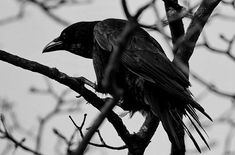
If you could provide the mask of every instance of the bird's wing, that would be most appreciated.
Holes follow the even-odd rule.
[[[171,91],[179,90],[184,91],[182,90],[190,85],[188,80],[182,72],[175,66],[174,66],[166,56],[163,50],[156,40],[153,39],[147,32],[140,28],[137,28],[128,42],[126,47],[126,51],[123,52],[122,61],[123,65],[136,74],[137,74],[152,82],[154,81],[158,84],[165,90],[169,89]],[[112,52],[113,49],[118,45],[118,41],[119,37],[123,30],[127,22],[124,20],[112,19],[108,19],[96,24],[94,31],[94,36],[95,40],[100,46],[103,50]],[[168,87],[175,87],[171,89]]]
[[[171,74],[174,74],[174,72],[168,72],[171,71],[167,68],[171,66],[168,64],[171,62],[165,61],[168,59],[162,59],[162,57],[160,54],[156,54],[145,50],[126,50],[123,54],[121,58],[121,63],[131,71],[149,81],[154,83],[167,92],[172,95],[181,95],[179,94],[185,91],[185,87],[184,87],[177,81],[175,80]],[[171,77],[168,76],[170,73]]]

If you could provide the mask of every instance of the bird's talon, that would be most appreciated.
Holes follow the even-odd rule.
[[[82,76],[80,77],[73,77],[77,80],[82,80],[80,81],[85,82],[83,83],[91,87],[96,90],[97,85],[86,78]]]

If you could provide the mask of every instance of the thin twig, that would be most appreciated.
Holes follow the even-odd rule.
[[[14,143],[15,147],[17,148],[19,147],[28,152],[32,153],[36,155],[41,155],[43,154],[30,148],[24,145],[23,142],[26,140],[24,139],[20,140],[22,141],[17,141],[9,132],[7,129],[6,122],[5,123],[5,118],[2,114],[0,117],[1,117],[1,122],[3,126],[4,130],[4,131],[0,129],[0,133],[2,134],[1,138],[4,138],[9,140]]]
[[[101,144],[99,144],[92,142],[89,141],[88,144],[94,146],[99,147],[103,147],[114,150],[122,150],[127,148],[127,146],[126,145],[122,146],[117,146],[119,147],[109,145],[105,143],[105,142],[99,130],[97,130],[96,133],[98,134]],[[78,126],[72,118],[70,115],[69,117],[73,124],[79,132],[81,137],[83,138],[81,139],[84,139],[84,135],[82,130],[84,126],[86,119],[87,114],[84,114],[84,117],[82,122],[80,126]]]
[[[233,93],[228,93],[224,91],[218,89],[214,84],[207,82],[198,75],[195,73],[194,73],[191,71],[190,75],[196,80],[202,84],[203,86],[207,86],[205,87],[210,90],[210,91],[215,93],[224,97],[227,97],[235,99],[235,94]]]
[[[235,39],[235,34],[230,40],[226,38],[224,37],[226,36],[221,35],[220,38],[224,40],[227,44],[227,48],[223,50],[218,48],[216,48],[211,45],[210,44],[205,34],[203,36],[203,42],[197,45],[197,47],[204,47],[208,49],[212,52],[220,54],[223,54],[227,56],[232,60],[235,61],[235,57],[232,53],[232,47],[234,43]]]

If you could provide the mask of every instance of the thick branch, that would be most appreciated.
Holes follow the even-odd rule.
[[[159,119],[151,113],[149,113],[146,118],[145,121],[138,132],[137,133],[132,135],[132,141],[136,142],[131,144],[133,145],[129,146],[129,154],[127,155],[143,155],[145,150],[150,142],[150,141],[156,130],[159,124]]]
[[[172,40],[173,46],[177,41],[177,40],[183,36],[185,32],[184,33],[184,28],[182,20],[182,18],[176,19],[177,20],[172,20],[172,18],[173,18],[182,11],[182,8],[178,10],[174,9],[171,5],[172,2],[173,4],[174,3],[178,4],[178,0],[169,0],[167,1],[165,0],[165,8],[167,16],[167,18],[169,22],[170,31],[171,31]],[[173,50],[174,54],[175,54],[176,50]],[[171,2],[170,4],[169,2],[170,2]]]
[[[64,73],[63,73],[59,71],[55,68],[51,68],[33,61],[21,58],[15,55],[10,54],[4,51],[0,50],[0,60],[7,62],[11,64],[22,68],[30,71],[39,73],[48,77],[66,86],[67,86],[76,92],[82,95],[84,98],[86,100],[99,110],[103,107],[104,103],[105,102],[101,99],[95,94],[89,90],[84,87],[84,83],[75,78],[70,77]],[[110,111],[107,116],[107,118],[109,121],[114,127],[118,133],[119,135],[126,144],[130,143],[129,140],[130,135],[128,131],[120,118],[112,111]]]
[[[176,64],[179,64],[179,61],[188,67],[188,62],[190,58],[193,53],[194,48],[197,41],[201,33],[204,26],[208,20],[209,17],[215,8],[219,3],[222,0],[203,0],[199,7],[195,13],[191,22],[189,26],[185,35],[182,40],[179,40],[178,45],[178,49],[174,58],[173,62],[176,62]]]

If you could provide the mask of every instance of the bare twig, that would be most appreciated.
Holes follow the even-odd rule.
[[[112,111],[113,108],[119,100],[119,99],[114,97],[114,98],[107,101],[100,111],[101,111],[101,112],[97,118],[93,121],[92,126],[88,131],[86,135],[84,137],[82,141],[79,145],[77,149],[71,154],[73,155],[78,155],[83,154],[87,146],[87,145],[90,141],[90,140],[101,124],[107,115],[108,112]]]
[[[217,12],[215,13],[211,16],[211,20],[215,18],[218,18],[222,20],[233,21],[235,21],[235,16],[231,15],[224,14],[222,13]]]
[[[19,10],[17,14],[13,16],[5,18],[6,19],[1,19],[0,21],[0,25],[4,25],[15,21],[19,20],[23,18],[25,14],[25,7],[26,3],[24,2],[20,2],[19,5]]]
[[[231,146],[232,140],[234,137],[235,129],[235,125],[231,125],[233,126],[230,126],[230,128],[228,132],[225,140],[224,149],[224,155],[229,155],[231,151]]]
[[[197,47],[204,47],[208,49],[212,52],[218,53],[219,54],[223,54],[227,56],[233,60],[234,61],[235,61],[235,57],[232,53],[232,45],[234,44],[235,38],[235,34],[230,40],[226,38],[225,37],[224,35],[220,35],[220,38],[226,42],[227,44],[227,48],[223,50],[218,48],[216,48],[211,45],[210,44],[205,34],[203,36],[203,42],[197,45]]]
[[[194,73],[191,71],[190,75],[196,80],[202,84],[204,86],[206,86],[206,88],[215,93],[224,97],[228,97],[234,99],[235,99],[235,94],[233,93],[228,93],[224,91],[218,89],[214,84],[207,82],[198,75],[195,73]]]
[[[94,146],[99,147],[103,147],[114,150],[122,150],[127,148],[127,146],[126,145],[117,147],[109,145],[106,143],[101,135],[100,131],[98,130],[95,132],[98,134],[101,144],[96,143],[92,142],[88,142],[88,144]],[[82,132],[85,123],[86,117],[88,115],[84,114],[84,117],[82,122],[80,126],[78,126],[72,118],[70,115],[69,117],[76,128],[79,132],[81,137],[84,138],[84,135],[83,130]]]
[[[68,26],[69,24],[69,22],[58,16],[54,14],[51,10],[55,8],[55,7],[58,8],[60,6],[64,6],[60,4],[64,4],[62,3],[58,3],[58,6],[57,3],[54,7],[48,6],[47,6],[45,2],[47,1],[42,2],[37,0],[27,0],[27,1],[32,3],[36,5],[41,9],[42,9],[43,12],[52,19],[58,23],[63,24],[61,25]]]
[[[233,7],[235,10],[235,1],[233,0],[229,1],[224,0],[220,1],[223,3],[222,4]]]
[[[43,155],[37,151],[34,150],[24,145],[23,142],[25,141],[24,137],[21,141],[18,141],[11,135],[7,129],[6,122],[5,123],[5,118],[2,114],[0,117],[1,117],[1,122],[3,126],[4,130],[1,130],[0,128],[0,133],[2,134],[0,138],[4,138],[10,140],[13,144],[14,142],[15,148],[18,148],[19,147],[28,152],[30,152],[36,155]]]
[[[53,86],[47,77],[46,79],[45,77],[45,81],[47,85],[47,87],[44,91],[44,89],[38,89],[34,87],[31,87],[30,91],[33,93],[49,95],[53,97],[55,99],[56,103],[55,107],[50,111],[43,117],[38,120],[39,121],[38,123],[39,125],[36,137],[36,145],[35,149],[38,153],[41,149],[42,139],[44,131],[45,126],[47,122],[57,115],[64,113],[68,113],[79,110],[79,107],[77,107],[73,108],[73,107],[65,109],[62,109],[62,106],[68,104],[69,102],[73,102],[73,103],[77,102],[75,100],[71,101],[68,101],[64,99],[69,92],[69,89],[66,89],[59,94],[54,90]]]

